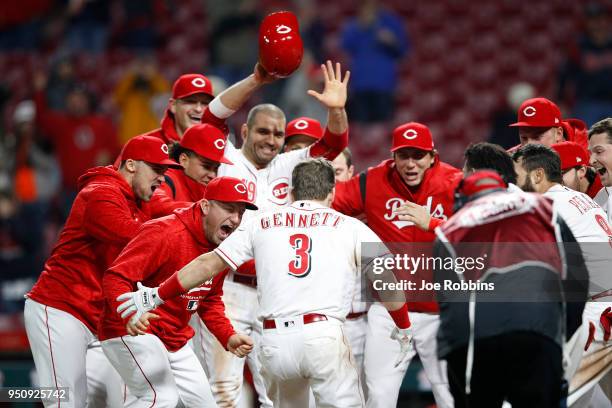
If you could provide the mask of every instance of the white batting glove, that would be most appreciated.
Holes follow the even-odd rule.
[[[400,343],[400,353],[393,367],[399,366],[406,358],[411,348],[412,338],[411,328],[402,329],[395,327],[390,335],[391,339],[396,340]]]
[[[125,301],[118,306],[117,311],[121,316],[124,319],[133,314],[132,319],[133,322],[137,321],[143,314],[151,310],[164,303],[164,301],[158,296],[158,287],[153,288],[147,287],[138,282],[137,285],[138,290],[134,292],[127,292],[117,297],[116,301]]]

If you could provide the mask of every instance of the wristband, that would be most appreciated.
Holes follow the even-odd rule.
[[[225,119],[233,115],[236,111],[230,109],[224,105],[221,101],[220,97],[217,97],[212,100],[208,106],[208,110],[216,117],[221,119]]]
[[[187,292],[187,289],[183,288],[178,278],[178,272],[175,272],[172,276],[163,282],[160,286],[158,290],[158,296],[164,301],[177,297]]]
[[[411,323],[409,319],[407,305],[405,302],[402,307],[396,310],[392,311],[388,311],[388,312],[399,329],[405,329],[411,326]]]

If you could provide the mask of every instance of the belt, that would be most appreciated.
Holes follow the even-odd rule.
[[[328,320],[327,316],[320,314],[313,313],[309,314],[302,315],[303,319],[303,324],[308,324],[322,321],[326,321]],[[275,320],[264,320],[263,323],[263,328],[266,329],[274,329],[276,328],[276,324]]]
[[[232,280],[235,282],[249,286],[253,287],[257,287],[257,280],[256,276],[247,276],[234,273],[232,275]]]
[[[365,315],[366,315],[367,312],[363,311],[365,312],[355,312],[349,313],[346,317],[346,319],[356,319],[361,317]]]

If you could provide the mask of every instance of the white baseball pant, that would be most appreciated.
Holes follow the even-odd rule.
[[[39,380],[39,387],[67,387],[69,392],[69,401],[44,401],[45,407],[69,408],[74,407],[123,407],[125,396],[125,387],[119,375],[104,355],[97,339],[89,329],[79,320],[69,313],[45,305],[26,298],[24,310],[25,325]]]
[[[410,316],[413,338],[412,349],[403,362],[396,367],[394,365],[400,353],[400,346],[398,342],[390,338],[390,334],[394,328],[395,324],[385,308],[380,303],[375,303],[370,307],[367,318],[368,322],[364,358],[364,369],[368,393],[367,408],[385,408],[396,407],[401,384],[411,360],[418,353],[427,377],[431,384],[434,397],[439,408],[452,408],[454,404],[448,383],[446,369],[446,361],[437,359],[437,344],[436,337],[439,325],[439,315],[433,314],[410,312]]]
[[[192,319],[192,323],[196,321],[197,325],[192,325],[196,334],[191,343],[194,348],[195,353],[207,373],[215,400],[220,408],[236,408],[240,402],[244,373],[245,359],[238,357],[227,351],[210,332],[200,319]],[[256,318],[256,313],[258,308],[257,289],[231,281],[231,273],[225,280],[223,288],[223,299],[225,306],[225,312],[236,331],[251,336],[256,346],[261,336],[261,324]],[[270,408],[274,405],[267,396],[263,379],[260,373],[260,363],[257,357],[257,346],[246,358],[246,361],[252,374],[254,384],[261,406],[265,408]]]
[[[106,355],[126,383],[132,397],[126,404],[126,408],[164,407],[173,408],[178,406],[191,407],[217,407],[203,369],[189,345],[186,345],[176,352],[169,352],[157,336],[150,334],[135,336],[123,336],[102,341],[102,347]]]
[[[362,385],[364,394],[367,399],[367,387],[365,387],[364,364],[364,356],[367,327],[367,312],[362,315],[351,319],[347,318],[344,323],[344,331],[350,346],[352,354],[360,376],[360,382]]]
[[[277,328],[264,330],[259,350],[259,358],[262,364],[262,372],[268,393],[275,406],[280,407],[305,408],[309,406],[309,388],[313,390],[317,408],[337,408],[365,407],[364,399],[359,383],[357,369],[352,359],[348,343],[340,321],[332,318],[327,321],[304,324],[300,315],[276,320]],[[287,325],[283,324],[290,321],[294,323]]]

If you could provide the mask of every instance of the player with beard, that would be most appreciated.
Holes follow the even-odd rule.
[[[119,377],[102,353],[97,337],[99,320],[104,301],[101,284],[102,274],[129,240],[135,236],[138,229],[148,218],[140,209],[142,202],[148,201],[163,181],[163,175],[169,166],[179,167],[177,163],[169,159],[167,147],[160,139],[147,136],[132,138],[126,145],[119,170],[111,166],[92,168],[79,179],[80,189],[59,239],[44,267],[39,279],[27,296],[24,312],[26,329],[39,378],[40,387],[68,387],[69,402],[54,400],[44,401],[47,407],[71,406],[75,407],[94,406],[123,406],[123,388]]]

